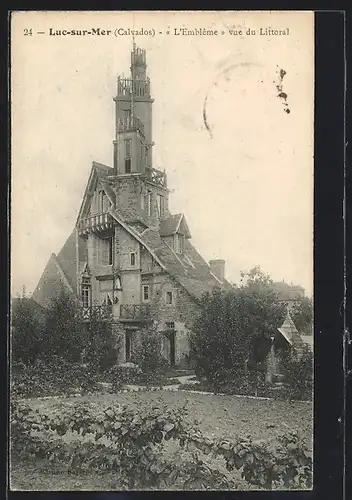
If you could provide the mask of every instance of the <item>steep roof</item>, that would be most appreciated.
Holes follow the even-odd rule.
[[[171,215],[166,219],[165,219],[160,222],[160,236],[166,236],[173,235],[179,231],[185,234],[186,239],[191,237],[190,232],[183,213],[178,214]]]
[[[76,293],[77,278],[76,259],[76,239],[75,230],[73,230],[58,255],[52,253],[36,288],[32,294],[32,298],[38,305],[46,306],[51,298],[58,294],[63,288],[72,293]],[[82,262],[85,260],[85,253],[86,243],[82,238],[78,238],[78,249],[79,261]]]
[[[287,311],[287,314],[285,319],[283,323],[279,329],[278,327],[278,330],[287,341],[290,345],[299,346],[301,346],[303,343],[302,337],[300,335],[290,315],[289,311]]]
[[[231,286],[227,281],[221,282],[212,273],[209,266],[202,257],[188,240],[185,241],[185,248],[183,254],[176,254],[173,250],[161,236],[156,229],[149,228],[141,234],[141,238],[153,251],[163,265],[165,270],[189,292],[194,298],[199,299],[205,292],[211,292],[214,287],[223,287],[230,288]]]

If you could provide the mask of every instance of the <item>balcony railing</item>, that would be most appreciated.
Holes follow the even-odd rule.
[[[144,304],[130,305],[122,304],[120,307],[120,320],[141,321],[145,321],[150,319],[151,311],[149,304]]]
[[[99,321],[106,321],[111,319],[112,317],[112,305],[100,305],[96,306],[84,307],[82,309],[82,316],[84,321],[90,321],[94,320]]]
[[[117,84],[117,95],[122,96],[128,96],[133,94],[136,97],[150,97],[150,81],[148,77],[146,80],[140,80],[128,78],[124,78],[118,77]]]
[[[118,132],[139,131],[144,137],[144,126],[140,119],[138,118],[134,115],[131,116],[123,118],[119,118],[117,124],[117,128]]]
[[[100,213],[102,214],[93,215],[81,220],[78,225],[78,230],[81,235],[86,234],[93,232],[99,232],[111,228],[113,224],[113,220],[112,216],[108,213]]]
[[[167,186],[167,180],[165,172],[159,170],[151,167],[146,167],[145,170],[147,180],[155,184],[165,187]]]

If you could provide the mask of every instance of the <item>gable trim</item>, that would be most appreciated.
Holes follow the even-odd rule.
[[[137,240],[141,245],[145,247],[155,260],[161,267],[164,271],[168,272],[164,265],[149,246],[141,239],[139,234],[122,220],[117,213],[113,208],[109,208],[108,212],[119,224]]]
[[[58,270],[60,275],[62,278],[64,283],[69,290],[70,292],[75,293],[65,273],[61,267],[60,263],[56,255],[56,254],[53,253],[52,256],[54,262]]]

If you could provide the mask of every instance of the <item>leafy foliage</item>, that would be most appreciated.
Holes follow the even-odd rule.
[[[238,288],[230,291],[217,290],[204,296],[201,304],[203,313],[196,322],[192,330],[191,341],[191,354],[196,366],[197,374],[205,378],[214,388],[219,389],[225,384],[233,383],[238,385],[246,383],[248,372],[247,368],[253,369],[259,373],[265,371],[265,358],[269,350],[271,341],[270,337],[274,335],[281,321],[282,307],[277,301],[266,275],[255,272],[248,276],[245,284]]]
[[[168,363],[161,353],[161,333],[154,328],[146,328],[141,331],[139,339],[135,346],[132,359],[140,368],[143,375],[140,381],[151,382],[157,378],[161,371],[168,367]]]
[[[40,350],[46,357],[59,356],[71,361],[79,361],[82,350],[86,342],[86,336],[83,322],[81,320],[81,312],[78,303],[74,297],[62,290],[58,295],[52,298],[46,312],[45,331],[45,341]]]
[[[308,346],[304,345],[302,348],[302,353],[299,357],[297,352],[293,351],[290,356],[287,356],[284,362],[282,362],[284,380],[286,384],[284,396],[289,399],[296,400],[311,400],[313,392],[313,355]]]
[[[308,297],[298,297],[295,301],[291,308],[290,313],[292,319],[298,331],[303,334],[312,334],[313,314],[313,306],[312,299]]]
[[[116,364],[118,358],[118,354],[121,347],[121,337],[115,329],[115,326],[112,322],[112,316],[106,317],[103,321],[93,314],[90,322],[87,326],[86,343],[84,350],[84,357],[87,362],[98,371],[104,371],[108,370]]]
[[[119,474],[119,479],[128,490],[144,487],[196,489],[233,489],[234,481],[206,463],[205,457],[210,454],[214,457],[222,457],[228,471],[241,470],[242,475],[249,484],[262,488],[311,488],[312,478],[312,463],[311,454],[305,444],[296,433],[291,432],[279,437],[276,443],[265,441],[253,442],[250,438],[214,439],[203,435],[196,425],[185,425],[184,418],[187,408],[180,408],[175,411],[161,407],[155,407],[147,413],[118,405],[111,405],[105,408],[95,405],[77,404],[60,404],[60,411],[51,415],[31,409],[28,405],[14,404],[11,410],[11,451],[13,459],[26,460],[42,457],[54,463],[63,461],[73,470],[89,469],[114,470]],[[162,458],[161,451],[164,443],[172,438],[180,447],[191,455],[191,461],[180,455],[178,460],[170,462]],[[90,435],[93,441],[67,444],[57,438],[74,432],[81,436]],[[99,440],[104,437],[104,442]]]
[[[12,359],[16,361],[21,361],[27,363],[31,363],[36,360],[42,348],[44,336],[44,316],[34,302],[23,294],[23,297],[18,297],[13,301],[11,315],[11,349]]]
[[[12,398],[26,398],[59,395],[68,395],[77,392],[93,392],[97,387],[97,377],[95,373],[92,373],[90,366],[84,366],[70,362],[58,357],[53,357],[50,361],[39,359],[33,364],[13,363],[11,370],[11,394]]]

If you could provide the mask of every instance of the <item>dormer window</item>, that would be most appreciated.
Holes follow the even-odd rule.
[[[174,249],[176,253],[181,254],[184,252],[184,235],[179,233],[176,233],[174,236]]]

